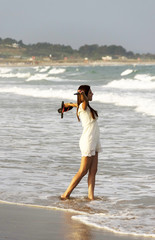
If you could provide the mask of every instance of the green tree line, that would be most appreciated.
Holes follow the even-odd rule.
[[[18,49],[22,49],[22,56],[27,57],[35,56],[38,57],[49,57],[49,56],[54,59],[58,59],[71,58],[75,59],[78,58],[87,58],[95,60],[100,59],[105,56],[110,56],[113,58],[117,58],[121,56],[127,58],[132,59],[140,57],[145,58],[155,58],[154,54],[147,53],[147,54],[136,54],[131,51],[127,51],[126,49],[121,46],[114,45],[106,46],[108,45],[100,46],[96,44],[88,45],[81,46],[77,51],[70,46],[63,45],[59,44],[53,44],[45,42],[39,42],[35,44],[24,44],[22,40],[18,41],[14,39],[9,38],[5,38],[5,39],[0,38],[0,49],[4,48],[3,49],[3,56],[6,48],[10,47],[9,48],[11,49],[15,43]],[[10,49],[10,53],[11,55],[11,51]],[[8,57],[8,52],[7,55]]]

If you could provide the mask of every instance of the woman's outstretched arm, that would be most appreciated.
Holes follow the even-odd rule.
[[[71,107],[69,106],[73,107],[77,107],[77,103],[64,103],[65,108],[66,107]]]

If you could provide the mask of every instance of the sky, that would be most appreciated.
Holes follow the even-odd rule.
[[[155,0],[0,0],[0,38],[12,38],[18,41],[21,40],[26,44],[41,42],[48,42],[54,44],[70,45],[74,50],[86,44],[98,44],[99,46],[108,45],[118,45],[123,47],[128,51],[132,51],[135,53],[150,53],[155,54]]]

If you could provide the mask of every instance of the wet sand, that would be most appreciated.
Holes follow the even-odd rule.
[[[52,240],[113,240],[136,240],[134,239],[144,240],[144,238],[133,236],[124,235],[116,234],[89,226],[87,226],[77,221],[76,221],[71,218],[74,214],[62,211],[41,208],[37,208],[26,206],[22,206],[7,204],[0,204],[0,240]]]

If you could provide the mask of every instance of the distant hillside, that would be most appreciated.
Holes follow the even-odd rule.
[[[37,59],[42,58],[50,58],[54,60],[63,60],[64,58],[69,59],[73,59],[71,60],[77,59],[88,58],[86,59],[96,60],[107,59],[117,59],[123,57],[129,59],[135,59],[139,58],[146,59],[155,59],[155,55],[151,54],[136,54],[131,51],[126,51],[126,49],[121,46],[114,45],[106,46],[108,45],[102,46],[100,46],[96,44],[90,45],[86,45],[82,46],[77,50],[71,48],[73,47],[57,44],[53,44],[45,42],[44,43],[28,44],[29,45],[24,44],[22,40],[18,41],[14,39],[9,38],[5,38],[5,39],[0,38],[0,58],[28,58],[33,56]]]

